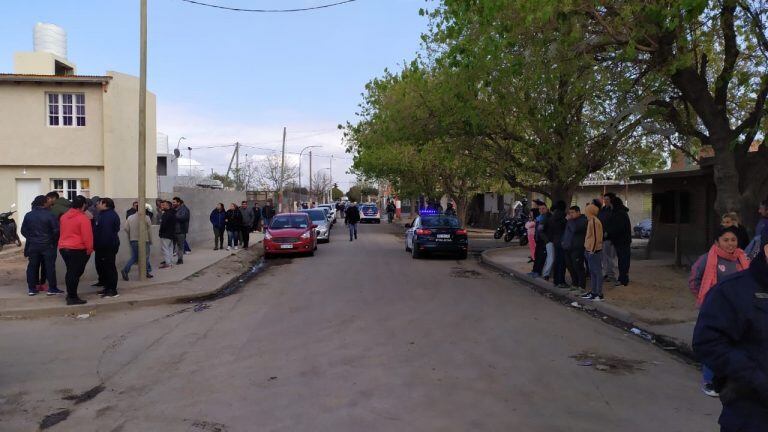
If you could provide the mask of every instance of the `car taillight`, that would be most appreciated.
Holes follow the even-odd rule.
[[[431,235],[432,233],[432,231],[427,229],[417,229],[416,232],[417,235]]]
[[[464,229],[459,229],[454,233],[457,235],[467,235],[467,231]]]
[[[303,239],[307,239],[311,238],[311,231],[307,231],[300,236]]]

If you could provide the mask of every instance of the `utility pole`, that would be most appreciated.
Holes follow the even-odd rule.
[[[239,189],[240,183],[240,179],[241,175],[240,174],[239,153],[240,144],[238,141],[236,144],[235,155],[236,159],[235,164],[236,169],[235,174],[235,183],[236,191],[238,187]]]
[[[330,180],[330,185],[328,195],[328,203],[332,203],[333,201],[333,180],[332,173],[333,155],[331,155],[330,158],[329,168]]]
[[[309,153],[309,194],[308,194],[310,205],[312,201],[312,191],[313,193],[312,186],[312,173],[313,175],[312,166],[312,150],[310,150]]]
[[[142,282],[146,280],[147,269],[146,265],[147,255],[146,245],[149,233],[145,224],[146,210],[145,204],[146,200],[146,126],[147,60],[147,0],[140,0],[140,81],[139,85],[138,154],[138,198],[139,206],[138,210],[139,224],[139,242],[138,253],[139,277]]]
[[[281,163],[279,184],[278,201],[278,211],[282,213],[283,197],[284,178],[285,160],[285,155],[286,137],[287,129],[285,126],[283,131],[282,150],[282,154]]]

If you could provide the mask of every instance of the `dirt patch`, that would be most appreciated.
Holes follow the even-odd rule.
[[[484,279],[485,277],[483,274],[475,270],[471,270],[465,269],[461,267],[453,267],[451,270],[450,276],[456,278],[480,279]]]
[[[79,394],[75,394],[63,397],[62,400],[74,401],[75,405],[83,403],[89,401],[93,399],[106,389],[103,385],[98,385],[84,392]]]
[[[630,374],[645,370],[641,367],[646,363],[643,361],[623,358],[618,356],[607,355],[585,351],[577,354],[570,357],[576,360],[578,366],[589,367],[597,371],[611,374],[620,375]]]
[[[198,421],[200,420],[192,422],[192,428],[202,431],[209,432],[227,432],[228,430],[227,426],[223,424],[214,422],[204,421]]]
[[[41,430],[47,429],[67,419],[71,413],[69,409],[64,409],[48,415],[44,417],[39,426]]]

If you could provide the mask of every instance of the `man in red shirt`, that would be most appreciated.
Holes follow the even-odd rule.
[[[60,237],[58,246],[66,267],[66,274],[65,278],[67,295],[66,300],[68,305],[77,305],[88,303],[79,297],[77,292],[78,284],[93,250],[93,234],[91,222],[85,212],[88,207],[88,200],[79,194],[72,202],[72,207],[60,217]]]

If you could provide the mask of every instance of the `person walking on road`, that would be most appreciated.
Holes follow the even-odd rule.
[[[139,237],[140,221],[138,211],[127,218],[124,229],[128,238],[131,249],[131,257],[120,272],[123,280],[128,281],[131,268],[134,264],[138,262],[139,256]],[[151,273],[152,269],[150,262],[150,255],[152,242],[151,235],[151,213],[145,214],[145,221],[144,223],[147,234],[146,244],[144,245],[146,253],[146,277],[150,278],[154,277]]]
[[[242,227],[242,215],[235,203],[231,203],[230,206],[225,215],[225,222],[227,233],[227,244],[228,242],[227,250],[229,251],[233,248],[238,251],[239,237]]]
[[[631,255],[632,229],[627,209],[620,197],[614,196],[611,199],[611,212],[607,224],[604,228],[606,232],[606,238],[610,239],[610,243],[617,259],[619,275],[614,284],[616,286],[627,286],[629,283],[629,274]]]
[[[603,273],[605,281],[615,280],[615,274],[614,269],[616,266],[616,253],[612,241],[608,236],[607,232],[604,231],[602,262]],[[612,208],[611,201],[616,195],[610,192],[603,195],[601,199],[601,206],[599,206],[599,210],[598,217],[604,229],[607,225],[613,210]]]
[[[693,336],[692,344],[694,352],[700,361],[713,371],[713,391],[718,392],[723,407],[719,420],[722,432],[764,432],[768,423],[768,337],[768,244],[767,238],[761,241],[759,254],[750,264],[748,269],[721,280],[706,296],[700,310]]]
[[[603,291],[602,259],[603,239],[604,236],[602,223],[598,217],[599,209],[595,204],[589,204],[586,208],[588,223],[584,246],[585,252],[585,257],[589,267],[590,277],[590,291],[580,297],[586,300],[600,301],[604,300]]]
[[[169,201],[161,201],[162,213],[160,219],[159,235],[161,243],[161,248],[164,259],[164,262],[160,265],[160,269],[172,267],[174,246],[176,243],[176,228],[177,224],[176,217],[176,212]]]
[[[586,290],[585,250],[584,248],[588,223],[587,217],[582,214],[579,206],[573,206],[569,208],[567,224],[561,243],[567,268],[571,277],[571,289],[587,291]]]
[[[210,215],[210,222],[211,222],[214,234],[214,250],[224,249],[223,245],[224,233],[226,229],[225,219],[226,221],[226,211],[223,203],[218,203],[215,209],[213,209]]]
[[[94,250],[93,229],[90,219],[86,214],[89,202],[84,196],[78,194],[72,202],[72,207],[60,218],[60,236],[58,244],[59,251],[66,265],[66,305],[76,305],[88,303],[78,296],[78,285],[87,263]]]
[[[247,249],[249,246],[250,233],[253,229],[254,217],[254,210],[248,207],[247,201],[242,201],[241,203],[240,212],[242,217],[241,230],[240,232],[243,249]]]
[[[26,238],[24,254],[28,259],[26,275],[28,287],[28,295],[32,296],[37,295],[39,289],[43,282],[40,277],[42,270],[45,274],[45,278],[49,281],[47,295],[54,295],[64,293],[57,286],[55,267],[56,250],[59,237],[59,221],[48,208],[48,200],[46,196],[38,195],[32,203],[32,210],[25,215],[21,227],[21,234]]]
[[[392,224],[396,210],[396,208],[394,202],[390,200],[387,204],[386,209],[387,214],[388,218],[388,223]]]
[[[179,265],[183,264],[183,257],[186,250],[186,236],[189,230],[190,216],[190,212],[180,197],[174,197],[172,206],[175,210],[176,225],[175,232],[176,230],[175,236],[177,256],[177,260],[176,264]]]
[[[346,209],[345,214],[345,224],[349,227],[350,242],[358,237],[357,231],[357,227],[360,220],[360,216],[358,208],[356,202],[353,201],[350,206]]]
[[[98,211],[98,215],[95,220],[93,233],[94,239],[95,260],[96,268],[100,281],[104,284],[104,289],[98,292],[100,296],[111,298],[119,296],[117,292],[118,274],[116,266],[116,256],[119,250],[120,242],[118,237],[121,227],[120,218],[114,209],[115,205],[113,200],[109,198],[101,198],[97,205]]]
[[[716,235],[716,239],[709,252],[699,257],[692,267],[689,282],[690,291],[697,297],[697,306],[701,307],[709,291],[720,281],[727,276],[747,269],[750,263],[743,251],[738,246],[738,241],[736,229],[732,227],[721,227]],[[719,396],[713,384],[714,375],[712,371],[706,364],[702,364],[702,374],[703,378],[702,391],[707,395],[713,397]]]

